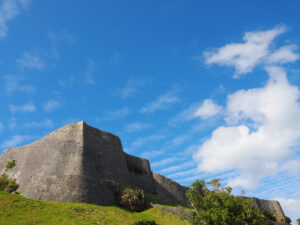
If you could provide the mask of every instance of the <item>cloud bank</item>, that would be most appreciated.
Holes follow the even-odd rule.
[[[300,57],[293,51],[298,47],[294,45],[285,46],[275,49],[270,47],[274,38],[286,31],[285,26],[279,26],[270,30],[264,31],[246,32],[243,38],[244,43],[230,44],[218,49],[214,52],[205,52],[206,63],[211,64],[216,63],[221,65],[234,66],[236,71],[235,76],[251,72],[256,65],[265,65],[265,69],[269,76],[267,83],[262,87],[245,90],[239,90],[227,96],[227,103],[223,110],[225,125],[218,127],[212,132],[211,137],[200,146],[194,158],[198,163],[198,172],[216,173],[234,171],[235,176],[228,178],[228,185],[232,187],[240,186],[246,188],[256,188],[260,180],[266,177],[275,175],[283,171],[293,173],[300,173],[299,147],[300,135],[300,106],[299,102],[300,92],[298,87],[289,83],[286,72],[280,64],[296,61]],[[206,100],[195,113],[202,117],[212,115],[218,112],[212,101]]]

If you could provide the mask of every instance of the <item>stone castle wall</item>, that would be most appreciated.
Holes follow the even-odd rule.
[[[123,150],[120,139],[114,135],[89,126],[84,121],[67,125],[51,133],[45,137],[31,144],[21,147],[13,148],[5,150],[0,157],[0,174],[7,173],[10,178],[16,179],[20,186],[18,191],[26,197],[38,200],[65,202],[82,202],[103,205],[110,205],[115,204],[115,195],[113,187],[119,185],[135,187],[151,193],[155,193],[160,196],[163,200],[171,204],[187,205],[187,199],[185,195],[187,188],[159,174],[153,173],[148,160],[126,154]],[[278,221],[282,221],[284,214],[280,206],[279,202],[252,198],[254,204],[261,210],[267,210],[277,216]],[[6,171],[6,166],[8,162],[13,160],[17,160],[16,166]]]
[[[80,122],[67,125],[51,133],[40,140],[28,145],[22,147],[7,149],[0,157],[0,174],[6,172],[10,178],[16,179],[20,186],[19,191],[26,197],[39,200],[67,202],[83,202],[104,205],[110,205],[115,204],[115,194],[112,186],[118,185],[136,187],[152,193],[158,193],[166,201],[184,203],[174,195],[167,195],[168,191],[164,188],[179,189],[185,189],[180,185],[174,182],[168,182],[167,186],[162,182],[162,178],[159,183],[155,178],[158,176],[153,174],[148,160],[129,155],[123,151],[120,139],[114,135],[89,126],[85,122]],[[7,162],[14,160],[18,161],[14,168],[5,171]]]

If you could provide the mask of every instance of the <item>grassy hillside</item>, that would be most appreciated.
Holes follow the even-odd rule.
[[[9,194],[4,192],[0,192],[0,224],[4,225],[7,224],[27,224],[25,225],[34,224],[69,224],[106,224],[110,225],[114,224],[131,225],[136,221],[145,219],[150,220],[155,220],[158,224],[165,225],[186,225],[190,223],[181,220],[178,216],[173,215],[160,211],[159,209],[153,208],[140,213],[133,213],[117,207],[112,206],[110,207],[99,206],[81,203],[59,203],[39,201],[28,199],[16,194]]]

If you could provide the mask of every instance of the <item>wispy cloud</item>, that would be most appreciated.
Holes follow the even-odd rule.
[[[154,168],[158,168],[160,167],[167,166],[169,164],[179,160],[177,157],[169,157],[171,158],[166,158],[162,160],[155,162],[154,162],[150,165]]]
[[[71,32],[67,30],[64,30],[60,32],[48,32],[48,36],[51,43],[51,52],[52,50],[50,57],[54,59],[58,59],[59,57],[59,53],[58,49],[60,45],[67,44],[73,44],[77,42],[77,34]]]
[[[132,152],[136,150],[141,147],[150,142],[154,142],[159,141],[165,138],[166,136],[167,135],[159,134],[154,134],[152,135],[144,137],[141,137],[137,139],[133,142],[131,144],[128,149],[125,150],[128,152]]]
[[[173,117],[168,121],[168,125],[173,126],[175,126],[181,123],[195,119],[195,114],[196,110],[200,107],[201,104],[197,102],[198,103],[194,103],[186,109],[185,109],[177,114],[177,115]]]
[[[46,67],[46,63],[45,62],[41,57],[38,51],[34,51],[33,53],[25,52],[21,58],[17,59],[17,62],[22,69],[35,70],[42,70]]]
[[[159,110],[163,110],[167,109],[172,105],[176,104],[176,103],[180,102],[180,99],[178,95],[177,96],[177,91],[172,91],[160,96],[155,100],[147,104],[138,111],[141,113],[152,113]]]
[[[27,84],[22,84],[22,83],[24,80],[24,78],[19,76],[6,76],[4,77],[5,81],[5,86],[4,88],[5,94],[9,95],[15,92],[24,92],[28,94],[31,94],[35,92],[35,88],[31,85]]]
[[[132,80],[128,80],[124,87],[116,90],[116,95],[121,98],[125,99],[131,97],[132,97],[139,92],[141,88],[145,86],[148,83],[150,83],[150,80],[144,79],[130,79]]]
[[[34,121],[23,123],[23,126],[26,128],[44,128],[42,127],[48,128],[52,128],[54,125],[52,121],[53,120],[47,119],[39,122]]]
[[[48,36],[52,45],[55,47],[56,47],[60,44],[68,43],[69,44],[75,43],[77,40],[77,35],[67,30],[64,30],[60,32],[48,32]]]
[[[164,152],[160,150],[157,150],[153,151],[146,151],[141,154],[140,157],[148,159],[150,159],[160,156],[164,154]]]
[[[177,165],[168,167],[160,170],[159,172],[164,174],[168,173],[172,173],[176,171],[182,171],[189,168],[193,166],[196,166],[196,163],[193,161],[188,161]]]
[[[151,128],[152,126],[152,125],[148,123],[135,122],[130,124],[129,124],[126,126],[125,126],[124,130],[127,132],[135,132],[140,131]]]
[[[110,57],[109,61],[109,65],[119,64],[120,63],[122,58],[120,52],[116,52]]]
[[[26,141],[31,140],[32,138],[31,136],[25,135],[15,135],[11,137],[12,138],[8,140],[1,144],[1,148],[7,149],[5,148],[8,148],[15,147],[25,142]]]
[[[85,72],[85,83],[88,85],[94,85],[95,83],[94,78],[94,74],[97,70],[97,66],[95,62],[91,59],[88,59],[87,66],[87,68]]]
[[[116,110],[112,110],[106,111],[106,112],[103,117],[104,120],[113,120],[120,119],[131,113],[131,111],[128,107],[124,107]]]
[[[48,101],[44,104],[43,109],[44,107],[44,111],[49,112],[51,112],[59,108],[61,104],[61,102],[60,101],[55,99],[52,99]]]
[[[21,112],[35,112],[36,110],[36,108],[34,104],[30,102],[29,103],[22,105],[17,106],[15,105],[9,105],[9,108],[12,113]]]
[[[243,38],[244,43],[236,43],[228,44],[223,47],[219,48],[214,51],[208,51],[204,53],[205,60],[206,64],[217,64],[229,66],[233,66],[235,69],[235,73],[234,77],[236,78],[243,74],[251,72],[256,65],[270,63],[268,64],[293,62],[299,58],[298,54],[294,53],[294,49],[295,51],[297,46],[293,45],[284,46],[278,49],[271,49],[271,45],[274,39],[278,36],[286,31],[286,27],[281,25],[269,30],[263,31],[246,32]]]
[[[21,13],[22,9],[28,10],[29,6],[31,2],[30,0],[3,0],[2,3],[2,5],[0,7],[0,38],[5,38],[8,32],[7,22],[13,19],[18,15]]]
[[[0,133],[3,131],[4,127],[4,126],[0,121]]]
[[[60,79],[59,81],[59,85],[62,87],[67,88],[69,88],[73,86],[75,82],[75,80],[74,76],[68,76],[68,77]]]

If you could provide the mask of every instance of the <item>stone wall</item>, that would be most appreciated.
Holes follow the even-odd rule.
[[[18,190],[26,197],[39,200],[67,202],[83,202],[104,205],[110,205],[115,204],[115,186],[129,186],[142,189],[147,192],[159,194],[163,200],[172,203],[180,204],[182,199],[181,193],[182,186],[160,175],[153,174],[148,160],[126,154],[123,150],[120,139],[114,135],[89,126],[84,121],[64,126],[38,141],[22,147],[7,149],[0,157],[0,174],[6,172],[10,178],[16,179],[20,186]],[[6,164],[15,159],[17,162],[15,167],[6,171]],[[165,188],[170,188],[169,192]],[[177,187],[181,191],[176,191]],[[175,196],[179,194],[179,199]]]
[[[173,181],[172,180],[161,175],[156,173],[153,173],[153,177],[155,182],[156,189],[156,193],[165,201],[175,205],[181,205],[185,206],[188,204],[186,194],[187,188]]]

